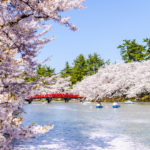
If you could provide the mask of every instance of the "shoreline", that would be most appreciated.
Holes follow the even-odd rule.
[[[134,102],[150,102],[150,95],[140,95],[142,96],[131,97],[133,98],[123,97],[111,97],[113,98],[106,97],[102,99],[97,100],[95,99],[92,100],[92,102],[117,102],[115,101],[120,102],[124,102],[130,100]]]
[[[91,100],[86,100],[89,102],[97,102],[95,103],[104,102],[117,102],[115,101],[120,102],[124,102],[129,100],[135,102],[150,102],[150,95],[144,95],[142,96],[134,97],[130,98],[126,97],[115,97],[109,98],[111,97],[106,97],[102,99],[97,99],[99,100],[94,99],[90,101]],[[33,100],[34,104],[36,102],[46,102],[46,99],[43,99],[39,100]],[[56,99],[52,100],[52,102],[64,102],[63,98],[62,100],[54,98]],[[68,101],[70,102],[80,102],[80,100],[72,99],[70,100]],[[26,103],[27,103],[29,102],[23,101]]]

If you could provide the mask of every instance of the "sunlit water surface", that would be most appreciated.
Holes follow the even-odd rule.
[[[53,102],[50,104],[44,104],[40,103],[36,104],[35,103],[28,105],[27,103],[24,107],[26,112],[24,115],[24,125],[28,125],[34,122],[42,125],[52,123],[55,127],[47,133],[36,138],[25,142],[21,141],[17,141],[14,147],[14,150],[150,150],[150,103],[140,104],[121,104],[121,108],[113,109],[112,107],[112,103],[104,103],[104,108],[100,109],[96,109],[96,104],[93,103],[85,105],[81,103],[75,103],[71,102],[67,103],[61,102]]]

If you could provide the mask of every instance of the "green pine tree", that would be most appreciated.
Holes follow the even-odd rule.
[[[74,67],[73,67],[70,80],[71,80],[72,84],[74,84],[78,81],[81,81],[86,74],[87,76],[87,63],[83,55],[81,53],[74,61]]]
[[[68,61],[67,61],[65,65],[65,67],[60,73],[62,77],[67,77],[71,75],[72,69],[69,64]]]
[[[144,41],[142,42],[146,43],[146,47],[145,60],[150,60],[150,39],[148,38],[146,38],[142,40]]]
[[[102,59],[101,58],[97,53],[94,53],[92,56],[91,53],[88,57],[87,62],[87,67],[88,75],[91,75],[96,73],[100,67],[104,66],[104,60]]]
[[[147,53],[146,50],[146,46],[136,43],[136,42],[135,38],[134,40],[125,40],[124,39],[123,44],[119,45],[118,48],[121,49],[121,54],[122,58],[126,63],[131,62],[135,61],[134,62],[138,61],[136,62],[140,62],[144,60],[145,60],[147,55],[145,54]],[[145,42],[148,42],[146,39]]]
[[[37,66],[37,68],[36,73],[38,77],[50,77],[55,74],[55,69],[51,69],[51,68],[45,65],[41,65],[41,64]]]

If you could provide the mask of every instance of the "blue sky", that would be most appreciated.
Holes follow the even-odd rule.
[[[136,39],[140,43],[143,38],[150,37],[150,0],[86,0],[85,4],[84,4],[87,8],[83,10],[74,10],[66,12],[62,15],[71,17],[71,22],[77,26],[79,30],[75,32],[69,30],[69,28],[57,24],[53,24],[52,29],[46,36],[48,37],[55,36],[56,38],[55,40],[47,44],[41,51],[37,59],[40,61],[44,60],[46,57],[50,57],[52,59],[45,64],[55,69],[56,72],[58,72],[64,68],[66,60],[71,65],[73,61],[79,54],[83,54],[86,58],[90,54],[97,53],[105,60],[109,59],[112,63],[121,61],[120,50],[116,48],[125,39]]]

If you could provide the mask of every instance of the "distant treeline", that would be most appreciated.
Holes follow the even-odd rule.
[[[96,73],[100,67],[104,67],[107,63],[108,66],[110,63],[110,62],[108,59],[106,62],[101,58],[99,54],[95,53],[93,54],[89,54],[87,59],[83,54],[81,54],[73,61],[72,65],[69,65],[68,60],[67,63],[66,61],[65,68],[60,71],[60,73],[62,77],[66,77],[70,76],[70,80],[72,84],[76,84],[77,82],[82,80],[84,76],[87,76],[92,75]],[[143,41],[144,44],[141,44],[137,43],[135,39],[131,40],[123,40],[123,43],[116,48],[120,49],[120,53],[122,57],[122,59],[125,63],[134,62],[141,62],[145,60],[149,60],[150,58],[150,39],[148,38],[143,39]],[[43,77],[50,77],[53,75],[55,75],[55,69],[53,68],[51,68],[45,65],[38,65],[36,69],[35,76],[36,77],[26,77],[26,81],[33,81],[38,78]]]
[[[67,61],[65,67],[65,68],[60,71],[61,76],[64,78],[70,76],[70,80],[72,84],[76,84],[75,83],[82,80],[84,76],[92,75],[93,74],[97,72],[100,67],[104,67],[106,64],[110,64],[110,62],[108,59],[106,62],[96,53],[92,54],[89,54],[87,60],[81,53],[73,62],[71,67]],[[28,77],[27,76],[26,81],[30,82],[36,80],[37,78],[44,77],[50,77],[54,75],[55,75],[55,69],[53,68],[51,68],[45,65],[38,65],[36,69],[35,76],[33,77]]]
[[[105,62],[97,53],[93,53],[95,54],[89,54],[87,59],[81,54],[73,61],[73,65],[71,67],[67,61],[65,67],[61,72],[60,71],[62,77],[66,77],[70,76],[70,80],[72,84],[76,84],[75,83],[82,80],[84,76],[88,76],[96,73],[100,67],[104,67],[106,64],[110,64],[110,61],[109,60]]]

